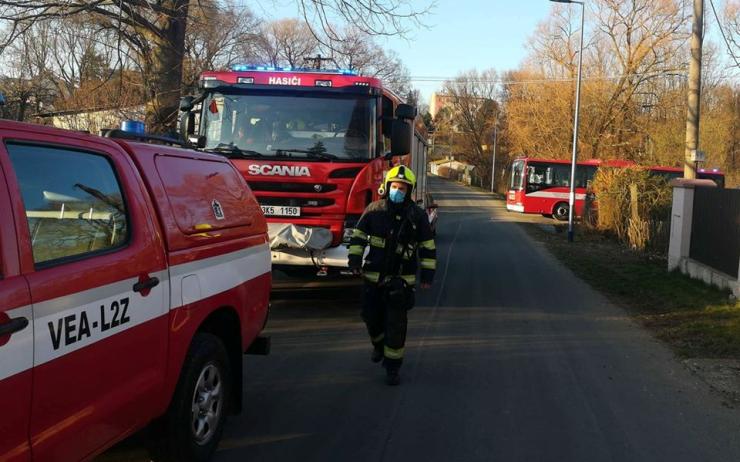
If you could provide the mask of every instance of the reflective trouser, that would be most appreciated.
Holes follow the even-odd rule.
[[[399,369],[402,362],[407,330],[407,307],[393,306],[388,301],[384,290],[373,283],[366,282],[363,289],[362,312],[362,318],[366,324],[374,348],[383,348],[385,363],[386,368]]]

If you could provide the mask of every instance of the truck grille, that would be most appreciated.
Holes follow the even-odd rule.
[[[337,189],[337,184],[301,183],[277,182],[247,182],[252,190],[252,191],[269,192],[284,192],[307,193],[325,193],[333,191]]]
[[[259,205],[272,206],[281,206],[304,207],[323,207],[332,205],[336,202],[332,199],[299,198],[275,197],[258,197]]]

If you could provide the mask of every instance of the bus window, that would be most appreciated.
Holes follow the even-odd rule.
[[[550,187],[568,187],[570,183],[569,179],[570,177],[569,166],[565,164],[555,164],[531,163],[528,168],[527,183],[527,191],[536,191]]]
[[[578,165],[576,172],[576,187],[583,188],[591,188],[597,169],[597,166],[586,166]]]
[[[551,181],[547,183],[549,187],[550,186],[569,187],[570,183],[570,166],[563,164],[555,164],[550,167],[552,170],[552,177]]]

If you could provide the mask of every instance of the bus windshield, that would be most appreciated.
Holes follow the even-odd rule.
[[[374,158],[376,121],[374,99],[367,96],[331,96],[311,94],[271,95],[236,94],[214,93],[204,101],[202,118],[204,125],[202,134],[206,136],[206,149],[216,150],[245,157],[262,157],[299,158],[303,161],[307,158],[352,161],[362,161]]]
[[[511,190],[519,190],[523,189],[524,179],[523,171],[525,163],[521,160],[513,162],[512,166],[511,185]]]

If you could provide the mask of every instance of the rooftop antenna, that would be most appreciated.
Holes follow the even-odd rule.
[[[325,58],[323,57],[319,54],[315,55],[317,56],[312,57],[308,56],[303,58],[305,63],[307,61],[312,63],[312,68],[319,70],[322,69],[322,63],[325,61],[333,61],[333,59],[331,58]]]

